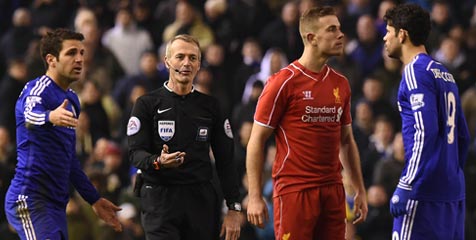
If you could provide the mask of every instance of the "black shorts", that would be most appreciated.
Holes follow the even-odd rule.
[[[147,240],[208,240],[219,239],[219,229],[220,209],[221,205],[216,191],[214,187],[210,182],[187,185],[168,185],[170,186],[144,184],[141,189],[141,206],[142,210],[141,219]]]

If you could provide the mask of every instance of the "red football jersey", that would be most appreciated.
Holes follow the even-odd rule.
[[[327,65],[318,73],[306,69],[297,61],[295,61],[269,78],[259,99],[254,119],[257,124],[275,129],[275,134],[277,150],[272,172],[274,183],[274,195],[278,196],[286,193],[329,184],[342,183],[341,171],[342,167],[339,157],[340,139],[342,126],[351,124],[350,105],[351,94],[348,80]]]

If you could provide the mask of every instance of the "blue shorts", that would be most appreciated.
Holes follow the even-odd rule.
[[[36,199],[30,196],[14,193],[9,190],[5,200],[5,211],[8,222],[12,225],[19,235],[21,240],[31,240],[35,239],[42,240],[68,240],[66,214],[65,208],[51,207],[51,203],[43,199]]]
[[[465,201],[463,200],[451,202],[435,202],[425,201],[409,200],[407,207],[407,214],[396,218],[394,218],[392,240],[425,240],[429,239],[436,240],[464,240],[465,216]]]

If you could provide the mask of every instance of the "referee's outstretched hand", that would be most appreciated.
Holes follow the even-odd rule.
[[[179,166],[184,163],[186,153],[184,152],[177,151],[172,153],[169,153],[169,148],[165,143],[161,152],[161,154],[159,159],[160,161],[160,165],[165,168],[175,168]]]
[[[92,207],[97,216],[104,221],[116,231],[118,232],[122,232],[122,226],[119,221],[117,217],[116,212],[121,210],[123,209],[119,207],[114,204],[108,200],[104,198],[101,198],[93,204]]]

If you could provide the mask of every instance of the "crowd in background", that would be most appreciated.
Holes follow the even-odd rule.
[[[245,154],[257,100],[268,77],[299,57],[303,49],[298,27],[300,14],[316,4],[332,5],[337,9],[346,41],[344,55],[332,59],[327,63],[348,77],[352,92],[353,131],[359,148],[365,185],[368,192],[369,214],[366,222],[356,226],[348,225],[349,239],[391,239],[392,219],[388,207],[389,198],[397,184],[404,162],[403,145],[400,130],[400,118],[396,105],[396,96],[401,76],[402,65],[399,61],[388,58],[384,52],[382,39],[386,32],[383,17],[386,10],[399,3],[412,2],[418,3],[429,11],[432,19],[432,32],[426,46],[429,53],[437,60],[446,65],[456,79],[473,142],[465,169],[467,185],[467,239],[476,239],[476,191],[472,190],[476,182],[476,0],[447,1],[439,0],[292,0],[116,0],[100,1],[90,0],[13,0],[0,2],[0,233],[1,239],[16,239],[6,222],[3,207],[4,196],[13,175],[16,161],[14,105],[25,83],[35,77],[44,74],[45,69],[39,53],[38,40],[49,30],[60,27],[69,28],[84,34],[86,48],[82,80],[72,86],[80,98],[82,110],[77,131],[77,155],[84,169],[101,194],[123,208],[119,217],[125,229],[123,233],[115,233],[98,220],[84,201],[73,192],[67,210],[70,240],[95,239],[144,239],[140,219],[140,207],[132,192],[136,169],[130,166],[127,149],[126,126],[133,104],[138,97],[161,86],[169,77],[164,63],[165,43],[175,35],[186,33],[194,36],[199,40],[202,52],[202,67],[194,82],[196,89],[219,99],[222,110],[230,116],[235,138],[235,157],[242,182],[243,205],[246,209],[246,187]],[[260,230],[244,222],[241,239],[248,240],[274,239],[272,222]],[[275,148],[271,140],[266,151],[264,194],[271,204],[272,191],[271,170]],[[352,206],[352,189],[346,185],[349,206]],[[349,220],[353,217],[349,208]]]

